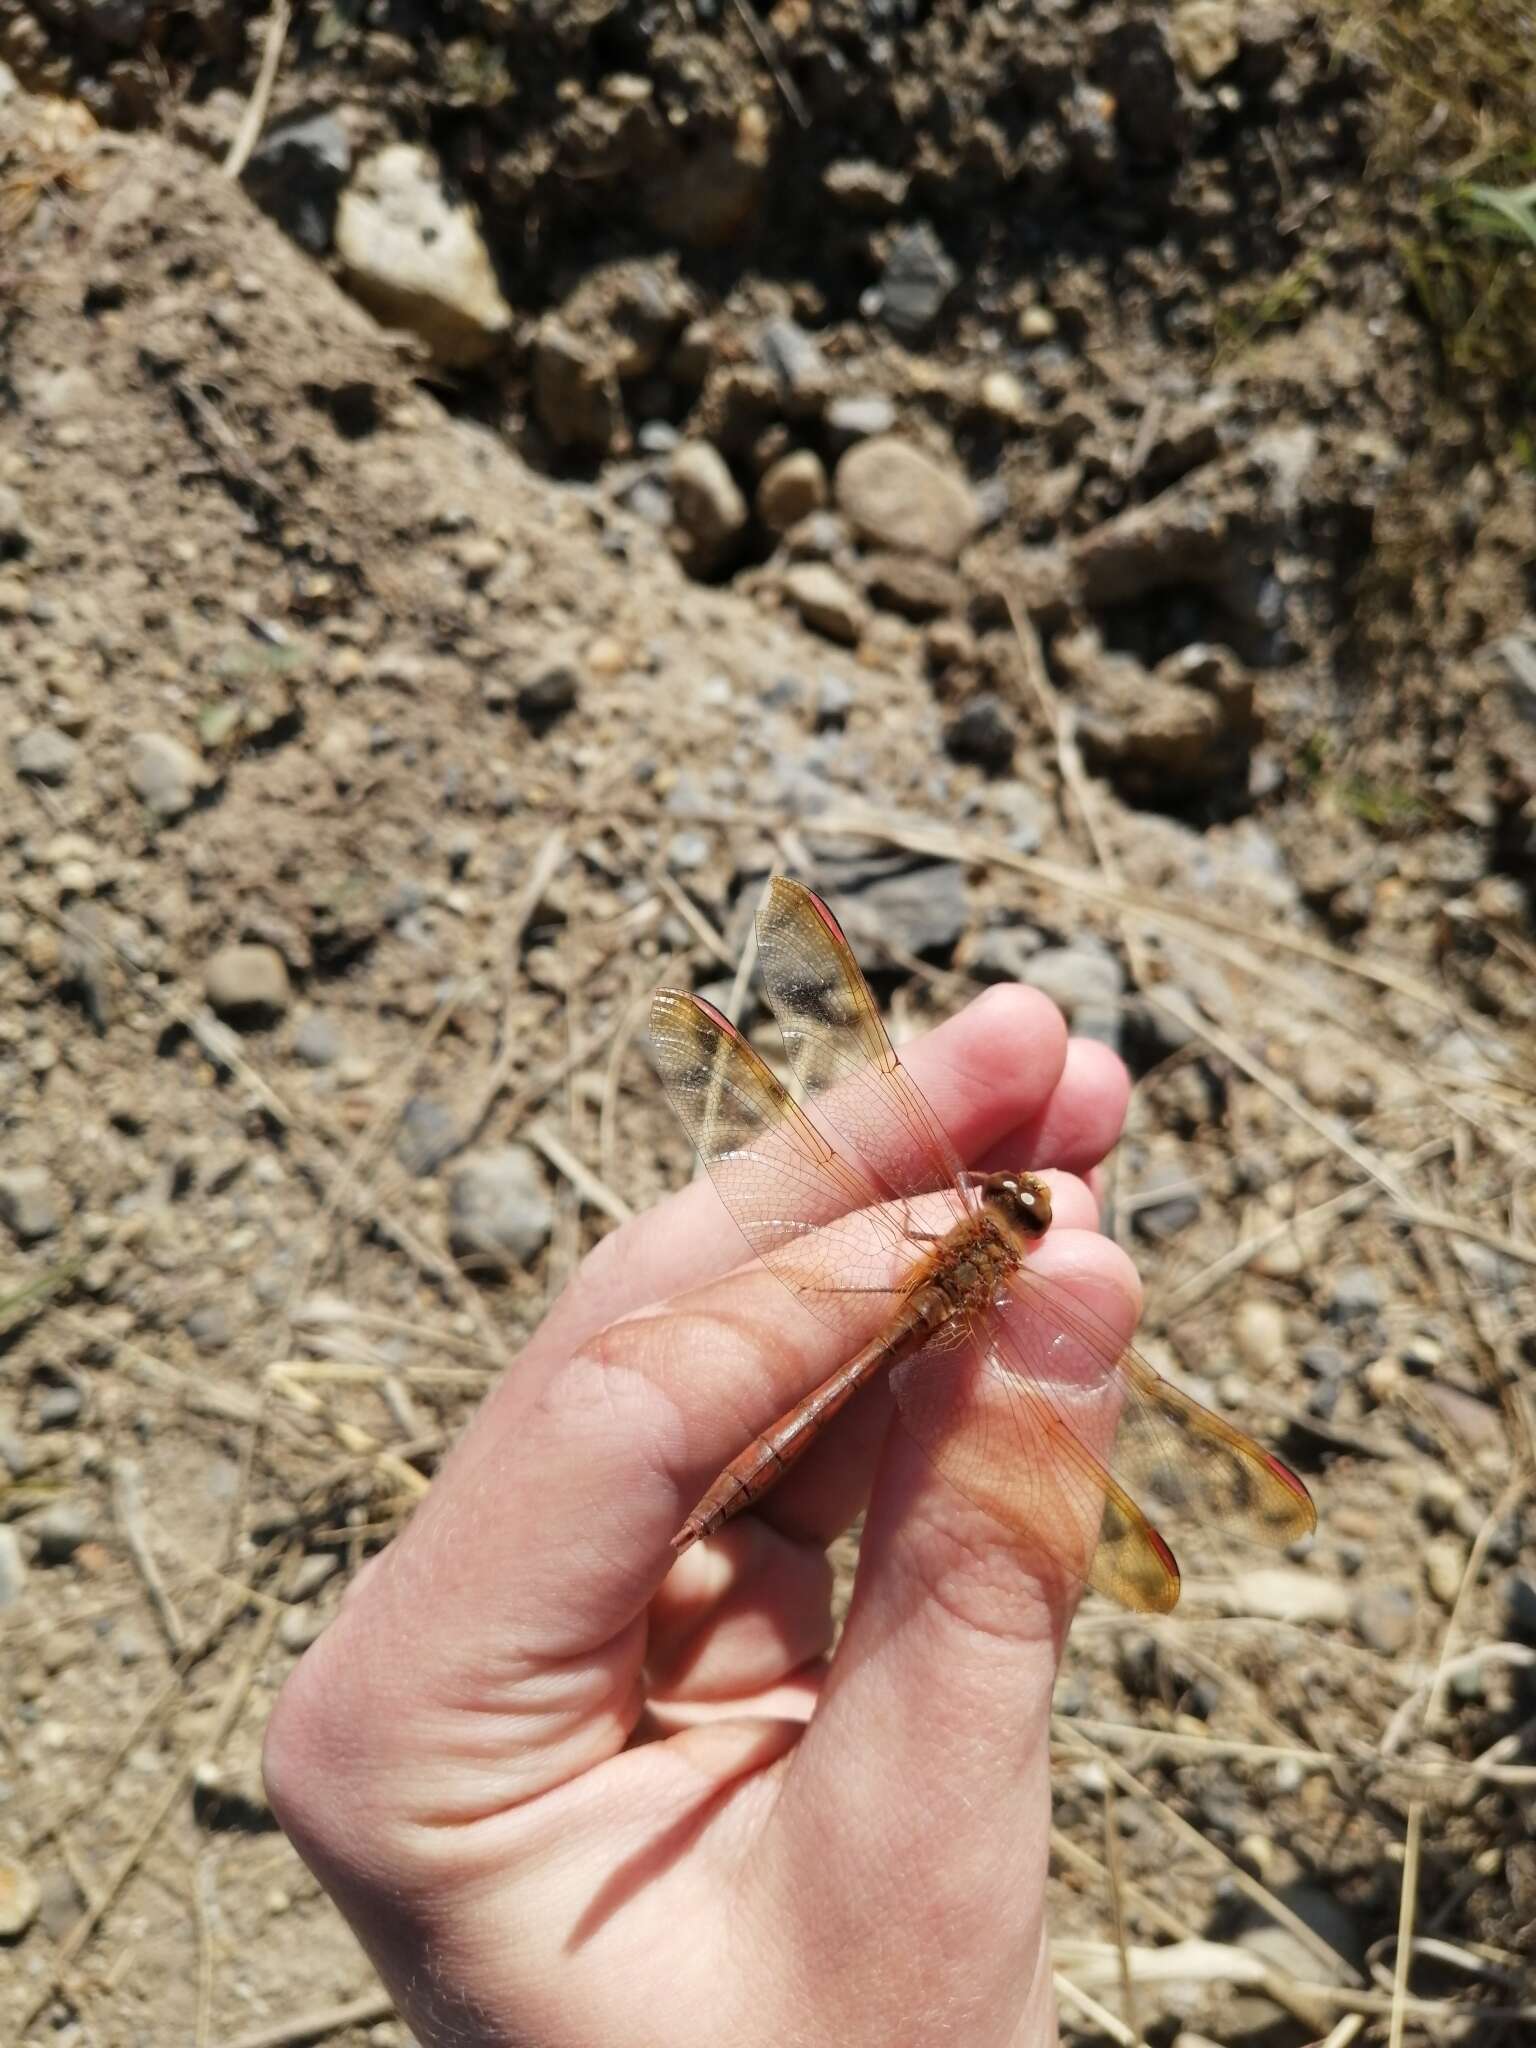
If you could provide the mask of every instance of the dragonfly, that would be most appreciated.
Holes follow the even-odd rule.
[[[864,1386],[887,1374],[900,1421],[948,1484],[1045,1563],[1135,1612],[1168,1613],[1180,1597],[1180,1567],[1153,1518],[1182,1513],[1213,1533],[1284,1547],[1311,1533],[1317,1516],[1306,1486],[1276,1456],[1166,1380],[1073,1292],[1032,1263],[1052,1221],[1049,1185],[1027,1171],[968,1172],[942,1122],[899,1059],[847,939],[828,905],[796,879],[772,877],[756,922],[760,978],[802,1100],[791,1095],[757,1051],[716,1007],[694,993],[662,988],[653,998],[649,1034],[660,1077],[724,1204],[754,1254],[848,1346],[840,1366],[746,1444],[713,1482],[672,1539],[678,1554],[763,1498]]]

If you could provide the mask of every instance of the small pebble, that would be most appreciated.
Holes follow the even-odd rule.
[[[17,775],[51,787],[61,786],[70,779],[79,757],[79,746],[62,732],[51,726],[40,726],[27,731],[12,742],[11,753],[12,765]]]
[[[41,1893],[37,1880],[25,1864],[7,1857],[0,1859],[0,1939],[13,1940],[23,1934],[36,1916],[41,1900]]]
[[[1424,1553],[1424,1569],[1426,1582],[1434,1598],[1447,1610],[1453,1606],[1460,1590],[1467,1560],[1466,1548],[1457,1536],[1446,1534],[1434,1538],[1426,1547]]]
[[[1254,1296],[1239,1302],[1232,1319],[1231,1332],[1234,1348],[1238,1356],[1256,1375],[1265,1376],[1277,1370],[1289,1355],[1288,1325],[1284,1311],[1279,1304],[1264,1296]]]
[[[291,993],[286,963],[275,947],[258,944],[238,944],[225,947],[210,958],[205,969],[205,988],[209,1004],[222,1019],[241,1030],[259,1029],[280,1019],[290,1005]]]
[[[1410,1589],[1397,1585],[1374,1583],[1362,1589],[1352,1602],[1351,1617],[1355,1632],[1367,1647],[1384,1656],[1399,1656],[1414,1639],[1416,1618],[1416,1602]]]
[[[171,822],[191,809],[203,783],[202,759],[185,743],[172,736],[154,732],[135,733],[127,742],[127,776],[130,787],[153,815],[164,822]]]
[[[27,1566],[15,1530],[7,1524],[0,1524],[0,1613],[17,1603],[24,1591],[27,1577]]]
[[[78,1419],[83,1403],[79,1389],[71,1384],[47,1386],[37,1398],[34,1412],[37,1427],[42,1430],[72,1426]]]
[[[82,1508],[68,1501],[60,1501],[45,1509],[27,1524],[37,1544],[37,1558],[41,1564],[51,1566],[67,1563],[91,1536],[90,1521]]]
[[[1334,1276],[1325,1311],[1329,1320],[1342,1323],[1365,1319],[1378,1313],[1384,1305],[1386,1294],[1382,1281],[1373,1269],[1362,1266],[1351,1266],[1343,1269]]]
[[[335,1020],[323,1011],[311,1010],[301,1020],[294,1034],[293,1045],[294,1056],[308,1066],[319,1068],[332,1065],[341,1057],[344,1050],[344,1042]]]
[[[231,1332],[229,1312],[222,1302],[212,1302],[195,1307],[185,1318],[184,1328],[188,1337],[197,1348],[206,1354],[225,1349],[230,1342]]]
[[[0,1220],[21,1244],[32,1244],[55,1234],[62,1226],[63,1216],[46,1172],[42,1167],[17,1167],[0,1172]]]
[[[460,1257],[488,1256],[525,1264],[546,1242],[554,1225],[554,1210],[540,1160],[528,1147],[514,1144],[487,1152],[465,1162],[454,1177],[449,1190],[450,1241]]]

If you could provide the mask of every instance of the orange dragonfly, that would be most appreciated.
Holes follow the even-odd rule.
[[[775,876],[756,921],[762,981],[807,1108],[797,1103],[727,1018],[700,997],[664,988],[652,999],[650,1039],[672,1102],[745,1240],[800,1301],[854,1346],[843,1364],[742,1450],[712,1484],[672,1540],[678,1553],[763,1496],[861,1387],[889,1369],[899,1418],[952,1487],[1067,1574],[1137,1611],[1168,1612],[1179,1598],[1180,1569],[1146,1509],[1184,1511],[1217,1531],[1283,1547],[1313,1531],[1316,1510],[1301,1480],[1253,1440],[1169,1384],[1062,1285],[1031,1268],[1030,1255],[1051,1225],[1049,1188],[1028,1172],[967,1173],[947,1132],[898,1059],[848,943],[829,907],[801,883]]]

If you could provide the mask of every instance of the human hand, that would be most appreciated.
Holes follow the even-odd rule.
[[[758,1507],[674,1562],[668,1541],[706,1484],[751,1435],[840,1362],[835,1334],[807,1317],[743,1245],[708,1184],[699,1181],[603,1240],[477,1416],[402,1535],[364,1574],[281,1694],[266,1741],[266,1777],[277,1818],[351,1923],[424,2048],[518,2043],[543,2048],[685,2048],[685,2043],[1041,2045],[1056,2036],[1042,1909],[1049,1819],[1048,1706],[1072,1600],[1053,1571],[947,1488],[870,1388]],[[1112,1052],[1067,1036],[1056,1009],[1033,992],[1004,986],[903,1051],[905,1061],[973,1166],[1049,1166],[1055,1221],[1034,1258],[1128,1337],[1140,1302],[1134,1271],[1097,1229],[1089,1174],[1118,1137],[1129,1084]],[[868,1503],[855,1597],[834,1659],[827,1543]]]

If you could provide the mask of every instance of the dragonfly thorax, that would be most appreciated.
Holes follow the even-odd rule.
[[[1021,1249],[1038,1241],[1049,1227],[1052,1213],[1050,1191],[1043,1182],[1029,1173],[997,1172],[978,1177],[975,1185],[985,1213],[1011,1244]]]

